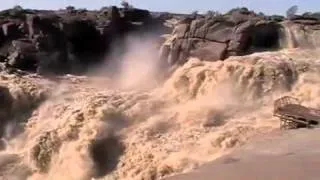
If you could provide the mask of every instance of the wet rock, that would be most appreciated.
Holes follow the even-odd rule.
[[[204,60],[217,60],[224,59],[227,47],[228,46],[224,43],[220,43],[207,41],[203,41],[201,42],[196,42],[195,44],[198,48],[195,49],[190,52],[190,55],[194,57],[197,57]]]
[[[11,67],[17,68],[23,70],[35,70],[36,64],[37,63],[35,58],[34,58],[37,51],[36,48],[32,42],[28,40],[24,39],[19,39],[21,40],[16,40],[12,41],[12,51],[9,55],[7,61],[8,65]]]
[[[10,115],[11,110],[13,101],[13,98],[10,93],[8,88],[3,86],[0,86],[0,116],[2,120],[3,120],[7,119]]]
[[[18,26],[18,25],[13,22],[9,22],[2,25],[2,31],[4,35],[5,36],[9,37],[10,36],[14,36],[18,34],[19,33]]]
[[[5,126],[9,120],[9,117],[10,119],[13,103],[13,98],[8,88],[3,86],[0,86],[0,137],[4,136],[3,135]]]
[[[299,16],[286,22],[282,16],[272,16],[258,15],[244,7],[239,9],[235,9],[223,15],[215,14],[208,15],[204,17],[200,16],[196,18],[185,18],[177,23],[171,35],[173,38],[164,43],[165,51],[162,51],[161,57],[166,61],[174,64],[184,62],[190,57],[196,57],[201,59],[212,60],[224,59],[230,56],[236,56],[250,54],[254,52],[275,50],[286,46],[282,43],[283,39],[292,38],[291,41],[301,41],[295,44],[294,47],[303,47],[307,44],[317,47],[319,43],[318,38],[318,32],[320,32],[320,21],[315,18]],[[286,34],[287,29],[291,31],[291,35]]]

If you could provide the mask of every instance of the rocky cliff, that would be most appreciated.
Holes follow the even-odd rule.
[[[16,9],[11,9],[0,12],[0,60],[5,63],[7,68],[17,68],[21,70],[35,71],[39,73],[77,73],[85,71],[88,66],[103,60],[110,50],[111,47],[116,41],[118,50],[124,49],[123,39],[130,33],[135,33],[136,36],[146,35],[147,33],[159,36],[164,33],[169,33],[171,29],[163,25],[168,15],[162,14],[153,15],[148,10],[134,9],[120,9],[116,7],[104,8],[99,11],[76,10],[71,8],[65,10],[55,11],[44,11]]]
[[[0,60],[5,63],[3,68],[10,71],[16,69],[25,70],[45,74],[73,73],[74,74],[86,72],[90,66],[105,60],[109,53],[115,49],[120,53],[125,52],[126,46],[124,39],[131,34],[142,37],[152,37],[159,40],[155,42],[161,45],[160,56],[164,63],[171,65],[176,64],[182,64],[190,57],[196,57],[200,59],[213,60],[225,59],[230,56],[244,55],[259,51],[268,51],[286,47],[315,47],[319,46],[320,20],[317,14],[306,14],[302,16],[295,16],[289,19],[279,16],[267,16],[250,11],[245,8],[234,9],[225,14],[210,13],[206,15],[184,15],[165,13],[156,13],[141,9],[109,7],[97,11],[77,10],[69,7],[65,10],[55,11],[45,11],[16,9],[11,9],[0,12],[0,24],[2,28],[0,32]],[[165,41],[160,38],[162,34],[167,34]]]
[[[172,33],[162,48],[162,58],[172,64],[179,63],[183,63],[191,56],[208,60],[217,60],[224,59],[230,56],[236,56],[248,54],[259,51],[265,51],[276,50],[285,47],[315,47],[319,45],[319,32],[320,19],[312,16],[296,16],[291,19],[284,19],[283,17],[259,15],[245,8],[233,10],[223,15],[217,14],[208,14],[205,16],[193,16],[187,17],[177,23]]]

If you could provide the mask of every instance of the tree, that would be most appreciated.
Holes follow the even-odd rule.
[[[284,20],[286,18],[284,16],[276,15],[271,15],[273,16],[269,16],[268,19],[274,21],[280,22]]]
[[[218,11],[214,11],[211,10],[207,11],[206,16],[208,16],[212,17],[221,15]]]
[[[23,13],[23,8],[21,6],[17,5],[13,7],[12,10],[9,11],[9,14],[10,16],[21,17],[21,16]]]
[[[206,12],[208,13],[205,14],[205,18],[208,19],[216,18],[221,16],[221,13],[217,12],[219,11],[214,11],[210,10]]]
[[[19,5],[17,5],[13,7],[13,9],[18,11],[22,11],[24,9]]]
[[[133,6],[129,4],[126,0],[122,0],[121,5],[121,7],[122,5],[124,9],[132,9],[133,7]]]
[[[249,9],[246,7],[241,7],[240,10],[240,12],[245,13],[249,12]]]
[[[233,12],[237,12],[237,11],[241,13],[249,13],[249,9],[245,7],[236,7],[238,8],[234,8],[230,10],[227,14],[232,14]]]
[[[101,7],[100,11],[108,11],[110,7],[106,6],[102,6],[104,7]]]
[[[320,12],[313,12],[315,13],[309,12],[304,12],[306,13],[302,14],[303,17],[315,19],[320,20]]]
[[[287,10],[286,14],[288,19],[289,17],[289,19],[293,17],[294,17],[298,10],[298,6],[297,5],[295,5],[291,7]]]
[[[67,5],[66,10],[70,11],[74,11],[75,9],[75,7],[73,6],[68,6]]]
[[[121,3],[121,5],[125,8],[129,8],[129,3],[128,2],[123,0]]]
[[[191,13],[191,17],[195,19],[198,17],[198,11],[194,11]]]

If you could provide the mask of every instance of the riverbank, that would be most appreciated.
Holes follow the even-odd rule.
[[[167,180],[191,180],[196,179],[207,180],[211,179],[220,180],[262,180],[266,179],[271,180],[299,180],[303,179],[308,180],[314,180],[319,178],[320,174],[318,167],[320,167],[320,143],[319,139],[320,133],[320,129],[315,129],[311,130],[305,129],[279,132],[281,131],[273,132],[270,135],[258,140],[256,140],[246,145],[230,154],[225,156],[205,165],[193,172],[168,178]]]

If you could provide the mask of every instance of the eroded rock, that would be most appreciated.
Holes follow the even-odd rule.
[[[318,19],[305,16],[298,17],[289,20],[285,20],[281,17],[259,15],[244,8],[232,10],[228,13],[223,15],[215,14],[203,17],[199,16],[195,18],[185,18],[175,25],[175,28],[171,35],[173,37],[165,43],[165,47],[161,57],[172,64],[184,62],[189,56],[213,61],[218,60],[222,60],[230,56],[236,56],[250,54],[255,52],[275,50],[280,48],[291,47],[315,47],[319,46],[318,39],[320,30],[319,26],[320,22]]]

